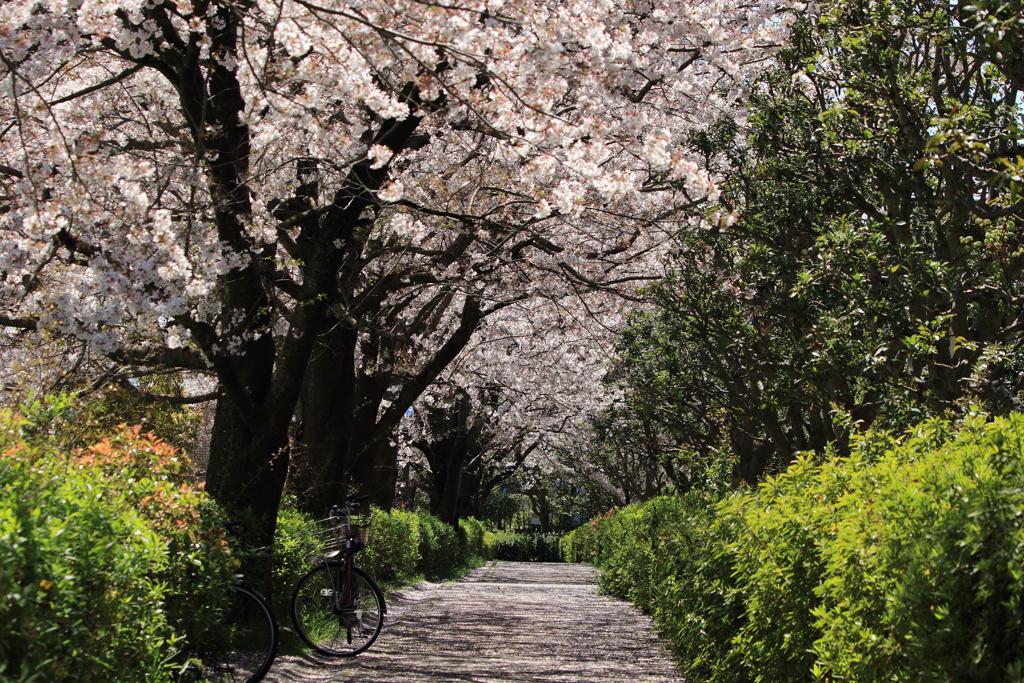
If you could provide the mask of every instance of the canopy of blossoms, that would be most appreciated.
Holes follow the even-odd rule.
[[[365,374],[381,373],[383,428],[395,427],[406,409],[456,356],[483,320],[521,302],[626,292],[655,277],[670,234],[686,226],[683,209],[718,197],[715,181],[681,145],[692,132],[720,119],[741,116],[745,79],[784,39],[796,7],[733,0],[476,0],[445,2],[421,0],[9,0],[0,7],[0,319],[5,336],[35,332],[75,340],[123,367],[179,368],[216,375],[235,443],[246,445],[251,471],[287,444],[287,428],[316,348],[353,347]],[[284,475],[276,474],[264,493],[275,501]],[[330,341],[339,329],[362,340]]]
[[[735,112],[743,82],[730,78],[780,42],[788,20],[770,3],[726,2],[356,2],[148,2],[144,0],[12,0],[0,8],[3,199],[0,294],[5,314],[76,335],[108,351],[139,334],[173,347],[183,342],[181,319],[211,320],[220,313],[215,295],[220,279],[296,231],[296,221],[275,219],[273,208],[297,194],[296,160],[315,159],[306,170],[320,186],[311,211],[324,213],[329,197],[361,160],[389,173],[374,193],[380,210],[374,227],[382,241],[404,244],[406,259],[457,232],[473,235],[471,264],[477,272],[498,267],[494,253],[582,282],[607,279],[617,255],[651,249],[662,239],[659,233],[635,235],[638,216],[652,222],[680,203],[715,195],[715,182],[677,151],[680,138],[693,127]],[[246,126],[244,160],[237,179],[249,197],[218,198],[207,169],[218,157],[203,145],[222,125]],[[179,80],[191,60],[211,99],[235,94],[213,92],[219,81],[237,80],[237,122],[212,121],[190,108]],[[416,143],[394,151],[386,138],[366,139],[378,120],[403,121],[420,117]],[[226,234],[217,213],[241,207],[236,234]],[[531,289],[520,265],[504,275],[510,288]],[[284,271],[295,272],[288,248],[274,254]],[[230,325],[223,321],[221,349],[232,349]],[[501,249],[512,225],[517,249]],[[435,275],[463,279],[450,264]],[[633,275],[627,264],[617,279]]]

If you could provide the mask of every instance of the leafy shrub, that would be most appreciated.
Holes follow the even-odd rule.
[[[521,533],[505,531],[495,531],[496,541],[494,556],[498,560],[521,561],[557,562],[563,560],[558,546],[563,534],[555,533]]]
[[[868,449],[846,463],[811,468],[809,473],[794,472],[791,487],[810,477],[813,495],[822,495],[816,528],[822,578],[815,590],[818,604],[811,615],[821,635],[814,645],[817,667],[828,675],[855,681],[878,680],[1006,681],[1024,678],[1024,637],[1022,603],[1024,596],[1024,416],[1015,415],[989,424],[975,417],[954,434],[947,423],[931,421],[879,460],[873,460]],[[840,486],[830,482],[839,475]]]
[[[560,541],[559,548],[563,560],[567,562],[583,562],[592,563],[596,562],[597,548],[596,542],[599,526],[603,520],[615,512],[614,508],[603,515],[598,516],[564,535]]]
[[[35,673],[45,680],[78,681],[169,680],[171,656],[191,640],[199,639],[216,614],[216,601],[203,600],[203,593],[223,587],[233,573],[229,554],[216,526],[216,511],[200,492],[182,482],[183,464],[174,449],[159,440],[126,428],[94,447],[69,453],[62,450],[45,428],[45,420],[3,414],[0,465],[0,572],[0,677],[27,680]],[[54,409],[52,404],[41,404],[33,418]]]
[[[1024,672],[1024,631],[1021,627],[1024,580],[1024,415],[988,422],[974,417],[956,430],[947,422],[929,421],[899,441],[885,434],[869,434],[857,443],[850,458],[817,464],[805,458],[751,492],[737,493],[714,506],[699,494],[659,499],[625,508],[562,544],[569,552],[590,554],[603,570],[602,584],[608,592],[631,599],[651,613],[679,651],[688,680],[714,682],[843,680],[848,681],[1020,681]]]
[[[385,511],[374,509],[368,546],[359,557],[359,562],[373,575],[381,580],[392,580],[416,575],[421,558],[419,537],[420,521],[416,514],[400,510]]]
[[[430,578],[444,578],[450,576],[459,566],[459,539],[454,527],[444,523],[434,516],[424,512],[416,512],[419,524],[419,550],[421,559],[419,569],[426,576]]]
[[[501,560],[520,561],[526,556],[528,552],[527,548],[528,540],[525,534],[509,531],[499,530],[495,532],[497,539],[495,550],[495,559]]]
[[[492,560],[496,558],[498,544],[499,542],[498,535],[492,531],[488,530],[484,532],[482,543],[483,547],[482,552],[482,556],[484,560]]]
[[[460,564],[472,566],[480,564],[484,556],[484,543],[485,527],[481,521],[471,518],[464,518],[459,520],[459,529],[458,529],[460,548],[459,547]]]
[[[315,517],[304,513],[295,508],[290,501],[285,501],[278,512],[274,541],[273,563],[273,585],[275,593],[287,599],[300,578],[310,569],[308,559],[321,551],[319,540],[320,526]]]
[[[458,530],[425,512],[387,511],[374,509],[368,548],[359,556],[360,565],[381,581],[405,580],[419,574],[432,579],[449,578],[463,568],[477,564],[484,553],[484,530],[481,522],[470,519],[460,519]]]
[[[560,533],[548,533],[544,534],[531,534],[531,551],[530,558],[533,561],[546,562],[559,562],[562,560],[559,548],[561,539],[564,534]]]

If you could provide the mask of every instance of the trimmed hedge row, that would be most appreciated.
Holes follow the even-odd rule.
[[[553,533],[519,533],[501,530],[487,533],[492,537],[485,558],[492,559],[515,561],[558,562],[562,560],[559,544],[563,534]]]
[[[930,420],[899,440],[883,434],[867,435],[855,446],[852,457],[820,463],[802,459],[752,492],[738,493],[716,503],[700,493],[657,499],[623,509],[574,531],[561,544],[567,560],[590,560],[603,569],[602,582],[607,592],[632,600],[655,616],[660,628],[678,649],[688,680],[696,682],[885,681],[1024,681],[1024,415],[986,421],[973,417],[958,427]]]
[[[386,511],[375,509],[372,518],[369,543],[366,550],[360,555],[360,564],[379,580],[388,581],[422,575],[432,579],[450,578],[465,566],[477,566],[482,563],[484,554],[484,526],[476,519],[461,519],[457,529],[424,512],[409,512],[400,510]]]

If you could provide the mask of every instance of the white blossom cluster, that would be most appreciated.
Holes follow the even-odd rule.
[[[580,437],[590,417],[597,416],[617,399],[618,387],[603,382],[612,358],[615,332],[621,328],[625,319],[622,299],[607,293],[592,293],[584,297],[566,297],[556,301],[537,297],[512,306],[489,319],[434,389],[425,393],[414,407],[414,417],[424,408],[450,406],[454,386],[462,388],[473,400],[473,420],[484,420],[493,436],[488,444],[490,451],[499,455],[512,444],[533,448],[523,464],[523,471],[551,471],[556,449]],[[403,458],[415,460],[420,457],[409,444],[430,437],[429,424],[421,418],[404,420],[400,444]]]
[[[630,291],[655,276],[670,233],[687,227],[672,208],[718,198],[717,182],[682,147],[687,134],[725,116],[741,116],[744,80],[784,39],[796,8],[728,0],[468,0],[447,4],[410,0],[259,0],[230,10],[239,22],[233,49],[213,49],[224,26],[222,0],[9,0],[0,9],[0,308],[7,319],[36,319],[41,328],[74,335],[105,353],[132,339],[172,347],[190,343],[180,320],[217,322],[222,352],[237,348],[242,337],[218,302],[218,293],[234,272],[266,257],[301,286],[304,263],[276,245],[298,229],[282,227],[280,208],[304,182],[317,185],[313,206],[325,206],[349,180],[356,164],[388,175],[378,188],[361,281],[367,288],[395,273],[420,273],[399,295],[424,304],[443,290],[480,298],[486,306],[518,301],[491,318],[457,371],[480,375],[506,372],[495,351],[505,337],[520,345],[517,376],[493,377],[515,395],[542,391],[552,405],[589,393],[600,375],[600,352],[580,341],[526,353],[524,346],[570,332],[586,315],[568,313],[566,302],[596,291],[608,316],[614,290]],[[218,225],[226,220],[208,169],[222,161],[196,141],[219,134],[215,123],[197,121],[169,74],[192,59],[206,88],[217,69],[230,74],[240,86],[248,151],[240,173],[252,210],[235,217],[245,225],[245,243],[225,241]],[[454,304],[413,341],[426,349],[458,325]],[[419,143],[392,147],[379,131],[415,118]],[[520,422],[557,419],[553,408],[517,408]],[[296,159],[318,159],[314,177],[296,177]],[[438,257],[466,235],[472,244],[453,259]],[[291,294],[281,290],[274,299],[287,308]],[[287,332],[287,314],[270,333]],[[352,247],[336,238],[335,250]]]

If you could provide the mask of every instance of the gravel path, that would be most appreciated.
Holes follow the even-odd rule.
[[[354,658],[338,660],[292,657],[280,657],[266,680],[273,683],[303,683],[317,681],[373,683],[488,683],[492,682],[585,683],[680,683],[682,679],[662,642],[652,633],[650,620],[629,604],[596,593],[597,571],[588,565],[556,563],[524,563],[493,561],[454,583],[422,582],[393,595],[388,602],[388,616],[382,634],[370,650]]]

